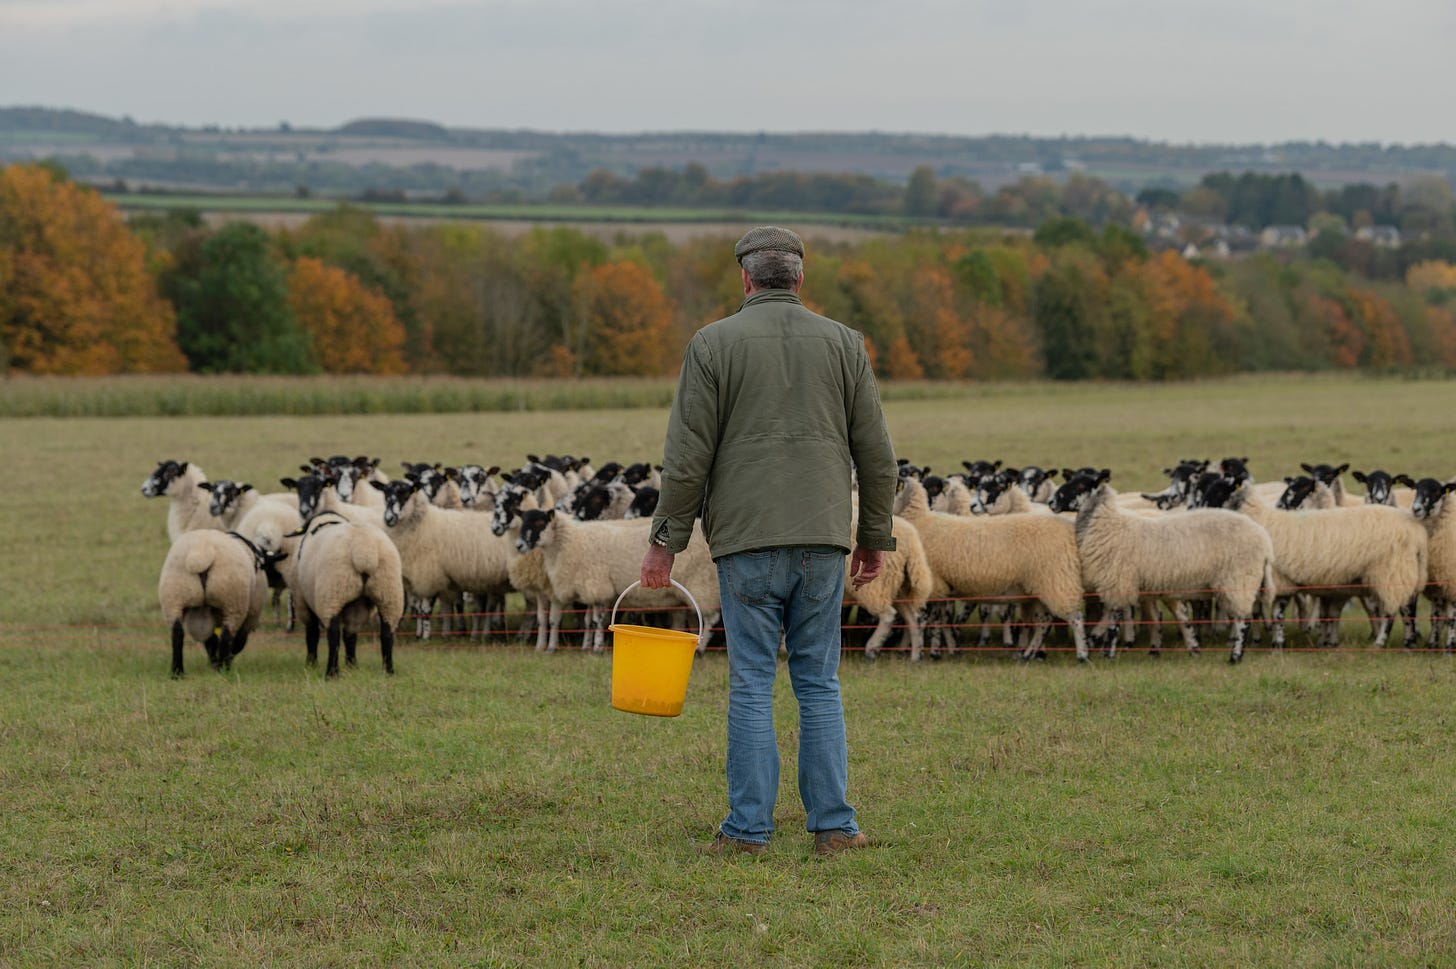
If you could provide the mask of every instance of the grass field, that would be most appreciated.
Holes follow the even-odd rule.
[[[6,864],[0,882],[0,965],[1297,965],[1444,965],[1456,962],[1456,838],[1449,820],[1456,660],[1438,652],[1370,651],[1356,623],[1344,651],[1254,651],[1231,669],[1216,650],[1152,660],[1139,651],[1081,668],[1060,655],[1030,667],[975,653],[913,666],[896,654],[871,665],[850,653],[843,670],[851,743],[852,797],[877,847],[849,858],[813,860],[794,786],[792,701],[781,681],[780,742],[787,753],[775,844],[762,858],[720,862],[693,852],[721,817],[725,660],[699,659],[681,719],[643,719],[608,709],[610,660],[571,650],[549,657],[507,647],[422,649],[405,640],[388,679],[370,642],[357,669],[328,684],[304,668],[298,641],[270,628],[221,676],[190,646],[185,679],[170,681],[154,583],[166,546],[164,502],[143,500],[138,487],[160,458],[181,458],[266,488],[311,454],[370,453],[386,460],[519,462],[529,450],[631,460],[660,455],[665,410],[635,409],[317,416],[4,418],[0,430],[7,465],[0,606],[0,783]],[[1248,378],[1178,386],[988,386],[923,393],[887,387],[887,416],[900,454],[951,471],[967,458],[1110,467],[1122,488],[1158,486],[1161,467],[1183,456],[1247,456],[1258,478],[1291,474],[1303,460],[1448,476],[1456,472],[1456,384],[1367,379]]]

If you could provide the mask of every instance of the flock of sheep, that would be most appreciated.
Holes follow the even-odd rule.
[[[1111,656],[1146,626],[1151,650],[1160,649],[1165,605],[1189,650],[1198,651],[1198,625],[1227,625],[1232,663],[1267,625],[1276,648],[1285,642],[1285,611],[1292,601],[1324,645],[1333,645],[1344,604],[1358,596],[1370,618],[1374,645],[1384,646],[1399,616],[1408,648],[1420,642],[1415,610],[1421,593],[1431,602],[1430,643],[1456,649],[1456,499],[1446,500],[1456,483],[1356,470],[1365,496],[1346,495],[1341,478],[1349,466],[1303,465],[1306,475],[1256,485],[1243,459],[1187,461],[1164,470],[1170,482],[1162,492],[1118,494],[1107,469],[1061,469],[1007,468],[996,462],[964,462],[965,472],[942,477],[902,460],[893,531],[898,543],[878,578],[856,591],[846,581],[844,603],[876,621],[863,650],[873,660],[899,622],[912,661],[956,648],[956,635],[978,610],[983,647],[1000,622],[1003,642],[1023,658],[1044,657],[1053,629],[1065,629],[1080,661],[1098,647]],[[211,480],[193,463],[163,460],[142,486],[144,496],[169,498],[168,530],[172,543],[158,584],[162,610],[171,631],[173,676],[183,673],[183,644],[188,637],[202,643],[213,666],[227,667],[256,627],[271,589],[276,616],[287,590],[290,628],[301,618],[309,663],[326,636],[328,676],[338,673],[340,647],[353,665],[359,633],[377,623],[384,665],[391,672],[394,632],[409,611],[418,637],[430,637],[437,607],[443,623],[468,623],[461,631],[486,638],[506,615],[505,595],[518,592],[527,604],[516,632],[546,651],[558,648],[565,612],[582,610],[583,645],[602,650],[608,616],[618,610],[669,610],[676,625],[685,614],[678,591],[635,588],[657,498],[657,468],[548,455],[505,473],[494,467],[410,463],[392,480],[368,457],[313,458],[275,494],[229,480]],[[673,569],[702,613],[698,650],[707,647],[721,613],[717,574],[700,530]]]

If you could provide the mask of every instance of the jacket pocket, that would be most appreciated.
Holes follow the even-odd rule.
[[[816,602],[821,602],[833,596],[842,596],[844,585],[845,554],[836,550],[802,550],[801,563],[804,576],[802,594],[805,599]]]
[[[738,601],[747,605],[761,605],[769,602],[772,597],[774,573],[779,557],[777,550],[766,550],[739,553],[728,557],[726,561],[730,590]]]

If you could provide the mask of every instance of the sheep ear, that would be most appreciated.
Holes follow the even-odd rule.
[[[379,491],[383,492],[387,491],[387,486],[375,480],[371,479],[367,483]]]
[[[210,491],[212,486],[210,482],[203,481],[205,482],[199,482],[196,486],[201,490],[206,491]]]
[[[556,510],[554,507],[546,512],[546,518],[547,522],[553,522],[556,516]]]
[[[499,474],[500,470],[501,470],[499,466],[493,466],[485,470],[485,475],[487,478]]]
[[[298,481],[291,477],[280,478],[280,484],[289,489],[296,489],[298,485]]]
[[[248,483],[243,483],[239,489],[240,493],[245,493],[254,490],[252,485]]]
[[[1054,467],[1046,472],[1046,479],[1049,480],[1055,478],[1058,472]]]
[[[1363,484],[1367,482],[1367,476],[1361,471],[1357,470],[1352,475],[1355,480],[1360,483]]]
[[[1101,484],[1109,481],[1111,477],[1111,473],[1110,469],[1105,468],[1100,470],[1097,476],[1097,483]]]
[[[321,462],[318,464],[313,466],[305,465],[300,465],[299,467],[302,472],[306,474],[311,474],[316,472],[320,468],[326,466],[326,462]]]
[[[1286,485],[1291,485],[1295,480],[1294,476],[1284,476],[1283,480]]]
[[[1342,474],[1349,470],[1350,466],[1348,462],[1342,464],[1336,469],[1337,473]]]
[[[1406,474],[1402,473],[1394,476],[1392,480],[1394,483],[1403,485],[1407,487],[1415,487],[1415,481]]]
[[[1307,463],[1301,463],[1300,467],[1307,473],[1313,476],[1315,472],[1313,467]]]
[[[1444,489],[1446,493],[1456,492],[1456,481],[1455,481],[1445,483]]]

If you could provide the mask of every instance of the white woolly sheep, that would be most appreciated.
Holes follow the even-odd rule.
[[[1245,485],[1234,491],[1226,506],[1250,517],[1268,532],[1275,551],[1275,579],[1278,598],[1274,612],[1273,645],[1283,646],[1283,614],[1287,597],[1301,591],[1323,594],[1358,588],[1372,597],[1378,612],[1374,646],[1384,647],[1395,615],[1418,593],[1426,573],[1427,541],[1425,529],[1406,510],[1380,505],[1361,505],[1310,511],[1282,511],[1267,504],[1256,490]]]
[[[1058,488],[1051,506],[1054,511],[1076,510],[1076,540],[1084,583],[1102,601],[1109,627],[1104,643],[1110,655],[1115,654],[1117,623],[1149,595],[1182,600],[1210,595],[1231,619],[1229,663],[1240,662],[1256,600],[1262,595],[1267,608],[1272,602],[1274,551],[1268,535],[1250,519],[1222,509],[1201,509],[1154,517],[1130,513],[1116,502],[1116,493],[1107,482],[1110,474],[1104,470],[1095,476],[1078,475]],[[1189,639],[1186,608],[1174,612]]]
[[[385,496],[384,529],[399,549],[405,580],[414,596],[426,603],[426,615],[440,597],[454,593],[470,593],[482,599],[510,591],[508,553],[503,539],[492,534],[489,517],[472,511],[442,509],[430,504],[418,480],[408,478],[384,484],[370,482]],[[493,625],[488,614],[478,628],[480,636],[488,636]],[[426,622],[425,637],[430,632]]]
[[[210,529],[195,529],[179,535],[164,560],[157,590],[163,615],[170,628],[172,651],[171,675],[183,676],[183,648],[186,635],[204,645],[213,668],[229,668],[233,657],[243,650],[260,613],[268,585],[264,573],[271,557],[239,535]]]
[[[921,660],[923,641],[920,615],[934,589],[935,579],[916,529],[904,518],[892,517],[892,532],[897,548],[884,553],[882,569],[878,576],[856,590],[846,568],[844,599],[846,605],[857,604],[861,610],[875,616],[878,623],[864,647],[864,659],[873,660],[890,634],[897,614],[903,619],[906,628],[905,637],[910,646],[910,662]],[[852,522],[851,531],[857,530],[857,520]]]
[[[553,509],[524,511],[517,543],[521,551],[542,547],[553,594],[550,649],[555,646],[560,609],[566,602],[581,602],[589,608],[595,632],[592,647],[595,652],[603,649],[606,615],[619,596],[638,580],[650,533],[651,519],[577,522],[568,515]],[[689,545],[675,557],[672,577],[690,591],[704,617],[697,648],[699,653],[705,650],[722,609],[716,570],[699,526],[695,525]],[[638,586],[622,602],[628,609],[657,609],[675,606],[683,602],[675,587],[652,591]]]
[[[144,480],[141,490],[144,497],[151,498],[166,495],[170,500],[167,522],[169,540],[174,542],[184,533],[195,529],[224,530],[221,523],[210,514],[208,501],[204,493],[208,491],[205,485],[206,475],[200,467],[185,461],[162,460],[154,472]]]
[[[1449,496],[1456,491],[1456,478],[1444,483],[1432,478],[1424,478],[1414,484],[1413,513],[1426,529],[1428,536],[1427,574],[1423,592],[1432,605],[1430,644],[1434,647],[1443,643],[1447,652],[1456,649],[1456,500]]]
[[[290,535],[301,526],[301,518],[296,507],[283,502],[263,501],[254,503],[237,522],[234,530],[266,553],[281,553],[287,556],[280,565],[268,569],[267,574],[275,620],[280,620],[281,595],[284,590],[293,588],[290,579],[294,560],[292,556],[297,539]],[[287,630],[292,631],[295,621],[295,609],[290,590],[289,612]]]
[[[1087,658],[1082,601],[1083,589],[1072,523],[1054,515],[1026,515],[964,518],[931,512],[923,486],[914,478],[902,478],[894,511],[916,528],[936,579],[936,594],[946,591],[981,599],[1029,597],[1070,626],[1079,661]],[[1038,654],[1047,628],[1041,623],[1022,652],[1023,659]]]
[[[400,555],[388,536],[372,525],[347,520],[330,511],[316,516],[305,526],[297,544],[293,577],[304,622],[308,665],[315,665],[321,626],[326,632],[328,647],[326,677],[339,675],[339,648],[342,639],[347,665],[356,665],[357,634],[377,617],[384,672],[393,674],[394,630],[402,615],[404,598]]]

